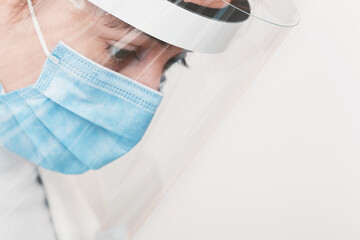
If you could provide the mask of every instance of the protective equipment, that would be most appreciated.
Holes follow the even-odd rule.
[[[195,4],[190,1],[176,0],[150,0],[141,2],[130,0],[113,1],[95,0],[88,0],[102,9],[107,12],[140,30],[163,41],[188,50],[199,52],[214,53],[224,51],[239,31],[247,25],[243,23],[248,19],[250,15],[267,22],[283,26],[293,26],[297,24],[299,20],[296,9],[290,0],[267,0],[261,9],[254,6],[261,6],[263,1],[253,0],[248,1],[246,0],[235,1],[231,0],[219,0],[216,2],[222,2],[223,7],[218,9],[201,6],[200,4]],[[77,0],[78,4],[85,1],[81,0]],[[200,1],[192,1],[196,3]]]
[[[93,62],[60,42],[50,54],[44,44],[44,50],[48,57],[41,74],[35,85],[28,87],[0,96],[0,109],[3,116],[0,134],[0,143],[10,150],[40,166],[53,171],[68,174],[76,174],[83,173],[90,169],[95,170],[115,160],[131,150],[142,138],[151,121],[156,110],[162,99],[162,94],[152,89]],[[37,33],[41,43],[45,42],[30,0],[29,5]]]
[[[35,85],[0,96],[0,111],[9,117],[2,120],[3,127],[0,131],[0,142],[10,150],[44,168],[58,172],[70,174],[82,173],[90,169],[97,169],[127,153],[138,143],[144,134],[162,98],[161,94],[115,72],[105,69],[89,60],[72,50],[63,43],[59,43],[51,53],[53,57],[46,61],[42,74]],[[23,130],[15,135],[13,129]]]
[[[187,1],[151,0],[144,1],[126,0],[104,0],[74,1],[75,5],[65,0],[59,0],[47,5],[45,0],[35,6],[35,11],[45,10],[55,12],[53,23],[46,22],[47,18],[39,16],[39,26],[58,23],[56,26],[48,26],[42,46],[54,46],[61,40],[77,52],[99,64],[157,90],[155,79],[159,82],[164,73],[168,79],[163,89],[164,99],[142,141],[130,152],[118,160],[96,172],[92,171],[78,176],[64,176],[41,170],[52,207],[54,224],[58,229],[59,239],[93,239],[100,231],[125,228],[129,239],[135,236],[159,201],[182,173],[234,104],[244,92],[292,28],[283,26],[294,26],[299,20],[291,0],[257,0],[224,2],[225,7],[212,9],[198,4],[199,0]],[[185,69],[179,64],[164,72],[165,67],[175,62],[183,62],[183,50],[189,51],[186,61],[189,68]],[[64,18],[61,12],[69,12]],[[66,201],[60,196],[67,196]]]
[[[5,94],[5,90],[0,82],[0,95],[1,95]]]

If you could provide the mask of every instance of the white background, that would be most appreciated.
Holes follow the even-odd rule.
[[[229,240],[245,239],[250,240],[276,239],[293,240],[301,239],[328,240],[336,239],[347,240],[360,239],[360,58],[360,19],[359,15],[360,3],[355,0],[340,1],[330,0],[303,1],[295,0],[302,17],[301,23],[290,35],[217,131],[198,157],[185,176],[162,203],[140,233],[138,240],[210,240],[214,239]]]

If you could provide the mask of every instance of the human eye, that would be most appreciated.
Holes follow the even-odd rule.
[[[188,67],[188,65],[186,61],[186,58],[188,51],[184,51],[171,58],[167,61],[164,67],[164,72],[169,69],[169,68],[175,64],[179,64],[178,63],[186,67]]]
[[[107,51],[110,57],[113,61],[115,63],[119,63],[124,62],[133,58],[139,61],[141,61],[140,60],[135,49],[132,49],[120,48],[113,45],[108,45],[107,47]]]

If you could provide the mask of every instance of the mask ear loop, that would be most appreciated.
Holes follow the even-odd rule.
[[[50,53],[42,32],[33,7],[32,0],[27,0],[29,10],[33,23],[34,27],[36,32],[42,48],[46,56],[53,62],[57,64],[58,62],[59,64],[59,59]]]
[[[1,83],[0,81],[0,95],[4,95],[6,93],[4,88]]]

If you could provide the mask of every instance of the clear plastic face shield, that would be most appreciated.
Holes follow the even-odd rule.
[[[48,187],[50,202],[60,200],[50,198],[59,194],[79,196],[73,200],[84,206],[86,214],[80,216],[74,211],[63,211],[59,219],[54,215],[55,225],[59,223],[67,231],[78,234],[78,238],[89,239],[105,229],[126,229],[128,239],[134,237],[157,202],[191,161],[233,105],[239,98],[289,32],[299,21],[298,13],[291,0],[149,0],[145,1],[125,0],[44,0],[33,3],[29,0],[30,11],[16,25],[2,43],[13,47],[8,51],[8,63],[17,58],[17,65],[11,64],[11,71],[3,72],[0,78],[4,91],[0,98],[0,145],[50,171],[42,170],[46,185],[56,184],[57,188]],[[93,225],[91,230],[81,229],[81,217],[89,218]],[[86,173],[78,176],[55,174],[51,171],[73,174]],[[67,224],[61,221],[63,216],[74,221]],[[64,207],[69,210],[74,202],[64,203]],[[25,41],[18,36],[28,36]],[[103,200],[97,202],[91,198]],[[17,51],[22,46],[22,52]]]

